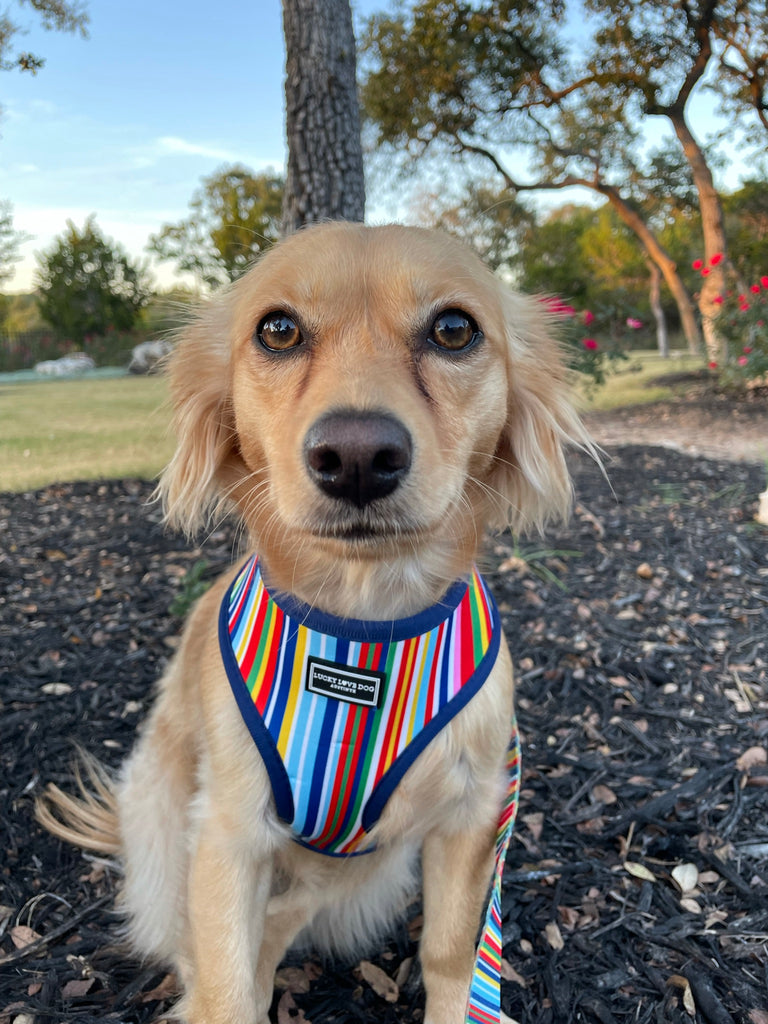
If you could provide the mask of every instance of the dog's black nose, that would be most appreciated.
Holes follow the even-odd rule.
[[[392,416],[384,413],[342,410],[324,415],[309,429],[304,442],[304,457],[310,476],[322,491],[334,498],[347,500],[360,508],[393,492],[411,468],[412,444],[410,434],[401,422]]]

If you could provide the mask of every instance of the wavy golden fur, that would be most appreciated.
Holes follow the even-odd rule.
[[[571,492],[563,446],[590,445],[571,403],[567,377],[542,304],[508,291],[459,241],[421,229],[330,224],[299,232],[271,250],[251,272],[212,300],[180,338],[169,365],[178,447],[159,484],[169,522],[192,533],[225,509],[234,512],[269,571],[271,586],[336,616],[381,620],[411,615],[439,600],[451,582],[469,573],[487,525],[534,529],[568,512]],[[357,951],[397,911],[415,879],[420,852],[426,917],[420,951],[427,997],[426,1024],[462,1024],[473,959],[473,948],[491,869],[513,698],[512,670],[505,644],[485,685],[410,767],[369,836],[376,852],[350,859],[327,858],[291,842],[290,829],[277,818],[264,765],[233,701],[217,645],[216,618],[230,572],[194,607],[146,727],[117,781],[91,763],[78,798],[50,788],[38,807],[42,821],[62,838],[102,852],[119,852],[125,870],[122,900],[130,939],[137,951],[175,964],[184,992],[176,1013],[189,1024],[266,1024],[275,968],[289,944],[303,938]],[[373,471],[359,453],[371,439],[384,466]],[[327,457],[360,460],[343,480]]]

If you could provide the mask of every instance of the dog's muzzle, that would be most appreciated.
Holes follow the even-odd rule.
[[[347,501],[360,508],[391,494],[409,473],[412,456],[412,442],[410,433],[398,419],[388,413],[339,410],[324,415],[311,426],[304,440],[304,459],[310,477],[320,490],[332,498]]]

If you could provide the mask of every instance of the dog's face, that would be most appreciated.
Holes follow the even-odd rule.
[[[509,293],[465,247],[447,236],[419,229],[332,224],[297,233],[278,246],[212,306],[180,344],[172,365],[180,449],[164,480],[172,515],[189,526],[217,492],[233,498],[266,564],[281,576],[294,571],[297,559],[371,563],[439,551],[448,558],[447,577],[470,564],[486,522],[509,515],[517,526],[539,522],[567,506],[569,486],[560,448],[564,436],[580,434],[565,392],[556,346],[548,340],[542,304]]]

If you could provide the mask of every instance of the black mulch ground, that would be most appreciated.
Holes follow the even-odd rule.
[[[609,469],[614,495],[591,463],[573,458],[579,506],[569,528],[519,550],[506,538],[490,548],[489,568],[518,670],[518,706],[524,741],[523,797],[505,878],[504,929],[508,979],[503,988],[504,1011],[523,1024],[687,1022],[768,1024],[768,530],[753,523],[757,495],[765,485],[763,467],[707,461],[660,449],[628,447],[613,450]],[[149,1021],[169,1007],[174,979],[161,969],[134,962],[115,941],[114,873],[41,832],[32,818],[32,798],[48,780],[66,783],[74,740],[115,766],[126,755],[151,698],[153,683],[171,654],[182,620],[169,610],[203,557],[210,577],[230,562],[233,533],[222,530],[196,551],[162,530],[157,509],[145,507],[149,484],[123,481],[53,487],[31,494],[0,497],[0,1023]],[[385,1001],[354,964],[308,964],[299,958],[281,979],[288,992],[274,1008],[282,1023],[298,1018],[292,998],[312,1024],[334,1021],[418,1022],[423,1011],[414,945],[419,922],[416,904],[410,920],[372,960],[399,984],[396,1002]]]

